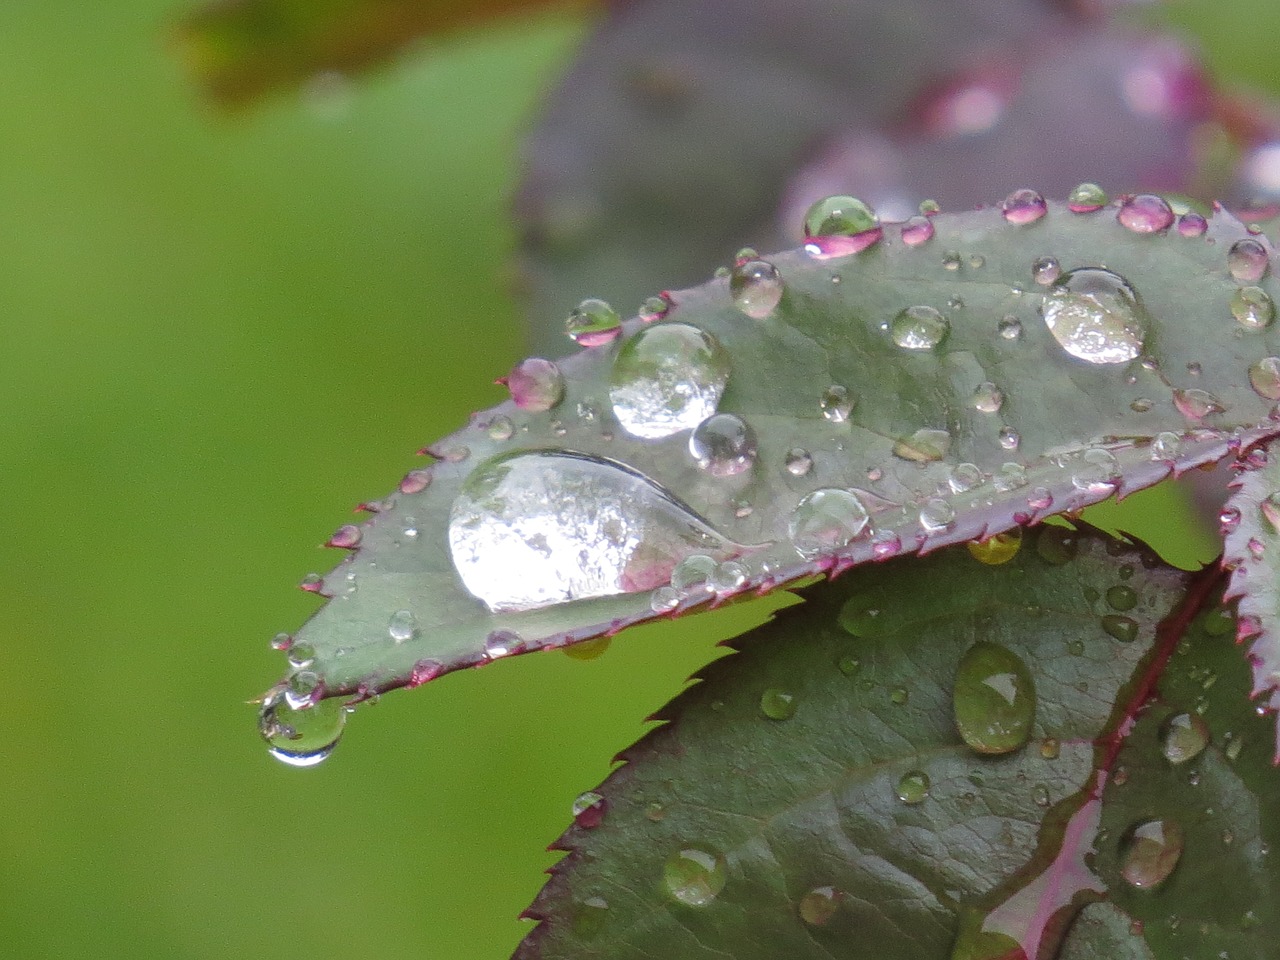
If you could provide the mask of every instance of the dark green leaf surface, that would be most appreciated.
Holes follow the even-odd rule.
[[[1280,840],[1277,773],[1269,765],[1269,733],[1243,700],[1247,672],[1232,650],[1229,618],[1195,614],[1216,589],[1213,570],[1195,576],[1169,569],[1144,550],[1051,526],[1029,534],[1020,555],[1004,566],[979,565],[964,548],[871,568],[804,591],[806,601],[733,644],[740,652],[704,669],[701,681],[658,714],[668,722],[621,756],[626,763],[599,788],[607,810],[597,826],[581,820],[556,845],[570,851],[528,913],[542,922],[516,953],[519,958],[758,958],[993,959],[1018,946],[1039,960],[1061,955],[1072,960],[1208,960],[1225,947],[1230,957],[1265,960],[1280,934],[1280,869],[1264,850]],[[961,739],[954,722],[957,671],[975,642],[999,645],[1022,660],[1034,681],[1037,703],[1029,743],[1002,756],[978,755]],[[1186,835],[1181,861],[1162,884],[1136,891],[1121,876],[1123,847],[1134,824],[1153,818],[1175,820]],[[663,872],[672,856],[693,848],[723,858],[723,889],[700,906],[673,897]],[[1166,759],[1158,732],[1171,715],[1183,710],[1202,716],[1211,737],[1206,750],[1176,765]],[[791,698],[786,720],[765,715],[784,695]],[[1115,630],[1116,616],[1131,618],[1133,633]],[[928,794],[921,799],[914,773],[929,778]],[[1080,904],[1106,898],[1078,915]]]

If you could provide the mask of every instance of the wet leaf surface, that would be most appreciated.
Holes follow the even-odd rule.
[[[624,764],[598,790],[608,811],[597,824],[572,826],[556,846],[569,851],[528,913],[542,922],[516,953],[517,958],[651,957],[980,958],[1012,957],[1126,960],[1229,956],[1263,960],[1280,931],[1280,869],[1265,847],[1280,841],[1275,769],[1269,765],[1270,732],[1245,701],[1246,669],[1232,648],[1231,621],[1213,606],[1222,581],[1214,569],[1191,575],[1165,567],[1151,553],[1097,535],[1049,526],[1029,534],[1017,556],[1002,565],[980,564],[963,548],[875,567],[803,591],[805,601],[732,644],[740,652],[705,668],[696,684],[657,714],[666,723],[621,755]],[[956,683],[976,643],[999,649],[1024,664],[1034,685],[1034,718],[1026,743],[998,755],[975,752],[956,729],[958,700],[973,697],[973,686]],[[1171,716],[1200,716],[1209,738],[1193,757],[1173,764],[1164,749]],[[1155,820],[1182,843],[1178,856],[1132,858],[1135,829]],[[1135,629],[1122,639],[1103,624],[1118,600]],[[783,693],[791,700],[783,715],[767,710]],[[989,677],[993,690],[1004,690],[999,670]],[[1139,890],[1126,876],[1152,881]]]

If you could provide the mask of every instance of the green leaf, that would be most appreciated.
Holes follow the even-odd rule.
[[[531,410],[508,400],[430,449],[442,459],[408,478],[363,527],[342,529],[333,543],[357,548],[335,571],[310,586],[333,599],[297,633],[290,679],[297,697],[378,692],[518,652],[553,647],[617,631],[626,626],[870,560],[980,538],[1141,488],[1279,432],[1270,399],[1250,388],[1249,366],[1280,351],[1274,324],[1246,330],[1233,316],[1230,302],[1239,285],[1227,271],[1227,250],[1249,234],[1221,212],[1203,237],[1135,233],[1118,223],[1115,207],[1080,216],[1054,205],[1041,220],[1015,227],[996,209],[933,217],[934,239],[912,248],[892,225],[882,241],[855,255],[822,259],[800,250],[772,257],[783,286],[776,308],[763,313],[760,286],[749,296],[726,278],[680,293],[662,322],[628,321],[618,338],[562,362],[563,389],[533,396],[526,367],[514,382]],[[1136,291],[1128,308],[1114,291],[1096,301],[1066,285],[1041,286],[1032,278],[1034,260],[1052,253],[1065,271],[1105,264]],[[1063,349],[1041,314],[1048,308],[1062,327],[1097,319],[1135,360],[1089,363]],[[691,427],[715,410],[739,419],[712,421],[721,454],[701,461],[691,454]],[[588,305],[593,339],[609,326],[607,307]],[[768,263],[739,271],[771,283]],[[931,349],[906,348],[942,331],[946,335]],[[1269,276],[1260,285],[1280,296]]]
[[[804,591],[805,602],[732,644],[741,652],[709,665],[698,683],[658,714],[666,723],[621,755],[624,764],[599,789],[605,815],[572,826],[555,846],[568,852],[527,914],[542,921],[517,952],[516,958],[781,957],[970,960],[1010,957],[1127,960],[1218,956],[1264,960],[1280,933],[1280,866],[1265,850],[1280,841],[1277,772],[1269,767],[1269,732],[1243,699],[1247,670],[1231,650],[1230,619],[1212,606],[1222,579],[1213,569],[1194,575],[1169,569],[1148,551],[1091,533],[1046,525],[1006,565],[984,566],[959,547],[911,562],[897,561]],[[1029,686],[999,669],[986,674],[989,707],[1034,687],[1036,704],[1027,742],[999,754],[977,753],[955,722],[977,690],[963,675],[978,649],[989,667],[992,647],[1022,664]],[[1133,830],[1149,820],[1180,828],[1184,850],[1170,874],[1154,882],[1171,860],[1131,859]],[[792,699],[782,715],[768,710],[784,696]]]

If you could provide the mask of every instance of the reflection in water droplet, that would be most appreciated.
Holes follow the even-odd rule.
[[[1176,408],[1183,416],[1193,420],[1200,420],[1226,411],[1226,406],[1215,396],[1203,390],[1194,389],[1174,389],[1173,394],[1173,401]]]
[[[1246,286],[1235,289],[1232,294],[1229,301],[1232,314],[1241,327],[1251,330],[1260,330],[1270,325],[1275,317],[1275,303],[1267,292],[1260,287],[1254,286]]]
[[[1253,390],[1262,397],[1271,400],[1280,400],[1280,357],[1271,356],[1262,359],[1249,366],[1248,375]]]
[[[1244,238],[1235,242],[1228,251],[1227,260],[1228,271],[1232,278],[1242,283],[1258,283],[1267,275],[1269,264],[1269,257],[1261,242],[1252,238]]]
[[[851,492],[843,489],[819,489],[805,496],[794,509],[789,522],[789,537],[797,552],[809,559],[837,550],[847,545],[866,531],[870,514],[859,498]]]
[[[1019,552],[1022,541],[1022,529],[1017,528],[992,536],[983,542],[971,541],[967,545],[970,554],[981,563],[993,566],[1009,562]]]
[[[914,770],[903,775],[898,782],[896,789],[897,796],[904,804],[913,805],[920,804],[928,798],[931,788],[931,781],[927,774],[922,771]]]
[[[1133,287],[1122,276],[1101,268],[1081,268],[1062,275],[1045,294],[1041,310],[1048,328],[1061,347],[1072,356],[1093,364],[1125,363],[1136,358],[1142,350],[1148,326],[1146,313]]]
[[[1079,490],[1097,493],[1112,490],[1121,478],[1121,471],[1116,457],[1109,451],[1103,448],[1092,448],[1083,452],[1073,466],[1071,477],[1072,485]]]
[[[952,438],[948,431],[931,429],[919,429],[909,437],[896,441],[892,449],[893,455],[901,459],[919,463],[928,463],[943,460],[950,449]]]
[[[727,868],[725,860],[719,853],[702,846],[689,846],[674,853],[666,860],[663,870],[663,880],[665,888],[674,899],[688,906],[702,907],[712,903],[724,887],[727,879]]]
[[[882,236],[880,221],[872,208],[859,199],[848,196],[832,196],[815,202],[804,217],[805,251],[817,260],[854,254],[876,243]]]
[[[985,479],[983,472],[974,464],[966,462],[957,465],[950,473],[948,479],[948,485],[953,493],[964,493],[974,489],[982,484]]]
[[[1172,873],[1180,858],[1184,844],[1184,835],[1181,827],[1175,820],[1153,819],[1139,823],[1129,830],[1122,845],[1122,863],[1121,872],[1124,879],[1133,886],[1140,889],[1149,889],[1161,883]]]
[[[953,526],[955,519],[955,511],[947,501],[940,498],[931,498],[920,508],[919,519],[920,526],[928,533],[934,533],[946,531]]]
[[[477,468],[465,482],[453,505],[449,526],[449,543],[454,566],[467,589],[494,610],[528,609],[558,602],[649,590],[668,581],[676,563],[693,552],[724,556],[732,552],[732,545],[699,516],[656,484],[623,464],[573,453],[546,451],[517,453],[494,458]]]
[[[1021,322],[1015,317],[1010,315],[1002,318],[997,324],[997,332],[1003,339],[1012,341],[1020,339],[1023,332],[1023,328]]]
[[[813,926],[822,926],[829,922],[838,910],[840,894],[833,887],[824,886],[812,889],[801,898],[798,905],[798,913],[804,922]]]
[[[392,614],[388,622],[388,633],[391,639],[397,643],[405,642],[414,638],[418,631],[416,618],[410,610],[400,610]]]
[[[1004,401],[1003,392],[994,383],[987,381],[978,385],[972,394],[971,401],[975,409],[983,413],[994,413],[999,411]]]
[[[513,422],[505,416],[494,416],[485,427],[489,439],[500,442],[508,440],[514,435],[515,429]]]
[[[259,715],[259,732],[268,745],[270,754],[277,759],[291,766],[306,767],[318,764],[330,755],[340,739],[348,714],[338,699],[332,698],[303,709],[292,707],[276,694],[266,700]]]
[[[290,666],[297,670],[303,669],[309,666],[314,662],[315,656],[314,648],[309,644],[303,643],[291,643],[287,651],[287,660]]]
[[[645,323],[653,323],[665,318],[671,310],[672,304],[665,296],[655,296],[644,299],[638,310],[638,318]]]
[[[701,469],[717,477],[735,476],[749,469],[755,462],[757,455],[757,440],[754,430],[743,420],[734,414],[720,413],[707,418],[697,425],[690,435],[689,446],[690,455]]]
[[[1182,454],[1182,439],[1178,434],[1167,431],[1157,434],[1152,443],[1151,450],[1151,459],[1159,461],[1176,461]]]
[[[1004,219],[1010,223],[1017,225],[1025,225],[1036,221],[1044,217],[1047,211],[1047,205],[1042,195],[1033,189],[1019,189],[1010,194],[1001,204],[1001,208]]]
[[[615,416],[626,431],[634,436],[646,439],[662,438],[696,426],[715,412],[729,377],[730,367],[727,355],[716,339],[695,327],[677,323],[669,323],[642,329],[623,345],[614,361],[610,381],[610,396]]]
[[[618,315],[608,303],[600,299],[590,298],[581,302],[565,322],[566,334],[578,344],[585,347],[595,347],[611,342],[621,334],[621,321]]]
[[[672,586],[662,586],[653,591],[650,602],[650,609],[655,613],[665,613],[674,610],[680,603],[680,592]]]
[[[1028,478],[1026,468],[1017,462],[1007,462],[1002,465],[993,479],[993,485],[998,492],[1007,493],[1025,486],[1028,482]]]
[[[1120,611],[1130,611],[1137,605],[1138,597],[1135,591],[1127,585],[1115,585],[1107,590],[1106,597],[1108,604],[1114,609]]]
[[[1028,495],[1027,500],[1027,504],[1030,509],[1037,511],[1046,510],[1052,507],[1054,500],[1052,493],[1047,487],[1035,487]]]
[[[904,706],[909,702],[910,696],[910,691],[902,687],[898,687],[891,690],[889,697],[891,703],[897,706]]]
[[[1078,184],[1070,193],[1067,200],[1068,208],[1074,213],[1086,213],[1096,211],[1106,205],[1109,199],[1106,193],[1099,185],[1089,182]]]
[[[831,422],[838,423],[845,422],[849,417],[855,404],[854,399],[846,388],[840,385],[832,385],[823,394],[820,400],[820,409],[825,419]]]
[[[777,688],[768,688],[761,696],[759,704],[761,712],[766,718],[777,721],[787,720],[794,716],[797,706],[794,694]]]
[[[526,647],[523,638],[515,631],[499,629],[490,632],[487,636],[483,646],[485,656],[490,660],[496,660],[521,651]]]
[[[999,431],[998,438],[998,442],[1003,449],[1012,451],[1019,448],[1021,441],[1021,436],[1017,431],[1009,427],[1004,427]]]
[[[605,897],[593,896],[585,899],[577,905],[573,913],[572,929],[575,936],[584,940],[591,940],[600,933],[606,919],[609,905]]]
[[[1191,713],[1177,713],[1166,719],[1160,728],[1160,741],[1163,754],[1171,764],[1181,764],[1197,758],[1207,746],[1210,740],[1210,732],[1207,724],[1201,716]]]
[[[764,260],[751,259],[738,264],[731,273],[729,287],[734,304],[746,316],[759,320],[766,318],[774,311],[782,297],[784,286],[781,276],[774,265]]]
[[[1137,622],[1131,618],[1115,614],[1108,614],[1101,617],[1101,624],[1104,631],[1113,638],[1122,642],[1131,642],[1137,637],[1139,626]]]
[[[1195,211],[1190,211],[1180,216],[1177,225],[1178,232],[1182,237],[1191,238],[1202,237],[1207,230],[1208,223],[1206,219]]]
[[[599,826],[603,821],[607,807],[605,799],[601,794],[593,791],[587,791],[575,798],[572,805],[571,812],[577,826],[587,829],[593,829]]]
[[[671,586],[683,593],[712,590],[711,583],[717,567],[716,559],[704,554],[694,554],[681,560],[675,567],[671,575]]]
[[[949,332],[950,324],[946,317],[935,308],[925,305],[919,305],[906,308],[898,313],[891,322],[890,331],[894,343],[901,348],[913,350],[929,350],[939,345]]]
[[[1124,199],[1117,214],[1117,220],[1130,231],[1141,234],[1149,234],[1162,231],[1171,226],[1174,220],[1174,214],[1169,204],[1160,196],[1148,194],[1141,194]]]
[[[932,222],[927,216],[918,215],[910,218],[901,225],[901,238],[904,244],[910,247],[920,246],[932,238],[935,232]]]
[[[1004,754],[1020,748],[1030,736],[1036,710],[1036,694],[1030,673],[1023,660],[1006,647],[981,640],[974,644],[963,656],[957,669],[954,692],[954,715],[957,730],[968,746],[982,754]]]
[[[808,475],[813,466],[812,456],[802,448],[797,447],[789,450],[784,459],[784,466],[787,472],[793,476],[802,477]]]
[[[1033,261],[1031,269],[1033,279],[1038,285],[1047,286],[1058,280],[1062,272],[1060,262],[1052,257],[1040,257]]]

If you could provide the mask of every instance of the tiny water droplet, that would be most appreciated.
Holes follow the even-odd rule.
[[[1030,672],[1021,658],[1004,646],[980,640],[966,651],[957,668],[954,691],[954,717],[957,730],[969,748],[984,754],[1005,754],[1020,748],[1029,738],[1035,715],[1036,695]]]
[[[919,520],[920,526],[928,533],[937,533],[946,531],[953,526],[955,519],[955,511],[947,501],[940,498],[931,498],[920,507]]]
[[[619,316],[607,302],[592,297],[581,302],[574,310],[565,323],[566,334],[582,347],[594,347],[606,344],[617,338],[621,332],[621,321]]]
[[[671,574],[671,586],[683,593],[698,592],[709,592],[712,588],[712,581],[718,564],[715,558],[702,554],[694,554],[683,559],[676,565]]]
[[[1230,298],[1230,311],[1241,327],[1251,330],[1263,330],[1272,323],[1275,317],[1275,304],[1270,295],[1259,286],[1246,286],[1235,289]]]
[[[991,382],[987,381],[978,385],[972,394],[971,401],[976,410],[983,413],[995,413],[999,411],[1004,401],[1004,395],[1000,388]]]
[[[768,688],[761,696],[759,703],[760,711],[766,718],[777,721],[784,721],[793,717],[796,711],[797,704],[795,695],[787,691],[776,688]]]
[[[742,313],[753,319],[762,320],[768,317],[778,305],[784,292],[784,283],[776,267],[766,260],[750,259],[737,265],[731,273],[729,287],[734,304]]]
[[[861,661],[857,658],[851,655],[845,655],[840,658],[837,663],[837,667],[844,676],[849,677],[853,677],[857,676],[861,669]]]
[[[1183,830],[1175,820],[1153,819],[1138,823],[1128,831],[1122,846],[1122,876],[1131,885],[1140,889],[1150,889],[1161,883],[1172,873],[1180,858],[1184,844]]]
[[[898,782],[896,789],[897,796],[904,803],[908,805],[916,805],[922,803],[928,798],[931,788],[931,781],[927,774],[922,771],[914,770],[903,775]]]
[[[644,439],[660,439],[694,427],[715,413],[730,375],[728,356],[715,338],[695,327],[677,323],[669,323],[642,329],[623,345],[614,361],[610,381],[610,397],[616,419],[629,434]]]
[[[1271,356],[1262,359],[1251,365],[1248,370],[1248,375],[1252,389],[1259,395],[1266,399],[1273,400],[1280,400],[1280,357]]]
[[[1110,587],[1106,592],[1106,599],[1109,605],[1117,611],[1126,612],[1132,610],[1138,603],[1137,593],[1127,585],[1120,584]]]
[[[1015,316],[1009,315],[1002,318],[997,325],[997,332],[1003,339],[1011,341],[1020,339],[1023,332],[1023,328],[1021,323]]]
[[[293,707],[277,695],[267,699],[259,715],[259,731],[273,757],[291,766],[308,767],[320,763],[330,755],[341,737],[348,714],[338,699],[332,698],[304,708]]]
[[[1196,714],[1183,712],[1172,715],[1162,723],[1159,733],[1162,753],[1171,764],[1178,765],[1192,760],[1199,756],[1207,746],[1210,740],[1210,731],[1204,719]]]
[[[904,244],[911,247],[920,246],[933,238],[935,231],[931,220],[925,216],[919,215],[910,218],[901,225],[901,238]]]
[[[1045,294],[1041,309],[1046,325],[1057,342],[1069,355],[1093,364],[1126,363],[1138,357],[1142,350],[1148,326],[1145,310],[1132,286],[1122,276],[1105,269],[1088,267],[1070,271],[1062,275]]]
[[[1186,238],[1195,238],[1203,236],[1207,230],[1208,224],[1206,219],[1198,213],[1192,211],[1183,214],[1178,218],[1177,229],[1179,234]]]
[[[982,542],[970,541],[967,545],[970,554],[981,563],[993,566],[1007,563],[1015,557],[1020,549],[1022,541],[1022,531],[1019,527],[993,536]]]
[[[674,899],[688,906],[702,907],[712,903],[724,887],[727,879],[727,867],[723,855],[704,846],[689,846],[674,853],[666,860],[663,870],[663,880],[665,888]]]
[[[895,316],[890,326],[891,337],[896,345],[904,349],[917,350],[927,350],[935,348],[943,341],[950,329],[950,323],[944,315],[934,308],[926,305],[916,305],[904,309]]]
[[[1050,795],[1048,787],[1043,784],[1038,784],[1033,789],[1033,801],[1038,807],[1047,808],[1050,804]]]
[[[801,898],[798,905],[798,913],[804,922],[813,926],[822,926],[829,922],[838,910],[840,893],[832,887],[824,886],[812,889]]]
[[[838,423],[845,422],[849,417],[856,403],[846,387],[839,385],[831,385],[823,394],[820,400],[820,409],[825,419],[831,422]]]
[[[812,456],[802,448],[797,447],[789,450],[784,459],[784,466],[787,472],[793,476],[802,477],[808,475],[813,466]]]
[[[757,439],[754,430],[743,420],[734,414],[718,413],[706,418],[694,428],[689,438],[689,452],[699,468],[717,477],[736,476],[750,469],[757,459]]]
[[[1213,415],[1225,412],[1227,408],[1218,398],[1206,391],[1196,388],[1190,389],[1174,389],[1173,394],[1173,401],[1176,408],[1182,415],[1192,420],[1201,420]]]
[[[945,459],[951,445],[952,437],[946,430],[920,429],[908,437],[896,441],[892,449],[893,455],[901,459],[918,463],[936,462]]]
[[[1035,283],[1044,286],[1051,285],[1060,278],[1062,271],[1059,261],[1052,257],[1040,257],[1032,262],[1032,276]]]
[[[1054,760],[1058,758],[1060,754],[1060,742],[1055,738],[1047,738],[1041,742],[1040,749],[1040,754],[1043,759],[1048,760]]]
[[[1008,195],[1002,203],[1001,208],[1004,219],[1008,222],[1017,225],[1024,225],[1035,222],[1044,217],[1047,211],[1047,205],[1042,195],[1033,189],[1019,189]]]
[[[592,791],[587,791],[577,796],[573,802],[571,812],[576,825],[585,829],[593,829],[599,826],[603,821],[607,807],[606,799],[599,793]]]
[[[1071,477],[1072,485],[1079,490],[1095,493],[1112,490],[1121,478],[1121,471],[1116,457],[1108,450],[1098,447],[1084,451],[1073,466]]]
[[[841,549],[865,532],[869,522],[869,513],[859,497],[847,490],[833,488],[816,490],[804,497],[795,508],[789,522],[789,537],[794,548],[803,556],[809,559]]]
[[[1244,744],[1243,736],[1228,734],[1225,743],[1224,753],[1227,759],[1234,762],[1239,756]]]
[[[1139,629],[1139,624],[1132,618],[1116,614],[1108,614],[1101,617],[1101,624],[1104,632],[1118,641],[1128,643],[1136,639]]]
[[[716,593],[721,594],[736,592],[745,584],[748,578],[748,572],[746,567],[737,561],[727,560],[717,565],[710,580],[710,586]]]
[[[848,196],[831,196],[816,202],[809,209],[804,217],[805,251],[817,259],[825,259],[857,253],[876,243],[882,236],[880,221],[872,208],[861,200]]]
[[[1269,257],[1262,243],[1252,238],[1244,238],[1235,242],[1230,248],[1227,255],[1227,268],[1232,278],[1242,283],[1258,283],[1266,276],[1269,266]]]
[[[1093,212],[1100,209],[1108,203],[1109,199],[1106,193],[1099,185],[1089,182],[1078,184],[1068,195],[1067,204],[1070,211],[1077,214]]]
[[[958,251],[947,251],[943,253],[942,264],[945,269],[953,272],[959,270],[961,266],[961,258]]]
[[[652,822],[661,822],[666,817],[666,808],[661,802],[653,801],[648,804],[645,809],[645,817]]]
[[[1117,214],[1117,219],[1126,229],[1139,234],[1151,234],[1166,230],[1174,222],[1174,214],[1169,204],[1160,196],[1149,194],[1140,194],[1127,198],[1123,201]]]

